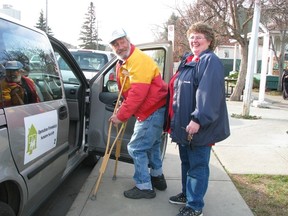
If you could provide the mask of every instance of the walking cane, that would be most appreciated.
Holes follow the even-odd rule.
[[[106,169],[110,156],[115,145],[117,142],[116,155],[116,159],[117,159],[114,170],[114,174],[113,178],[116,179],[116,174],[117,162],[120,155],[121,143],[124,133],[126,126],[126,122],[122,123],[121,127],[118,132],[118,126],[117,129],[117,134],[114,141],[109,150],[110,143],[110,139],[112,126],[112,122],[109,123],[108,134],[107,143],[106,147],[105,152],[102,163],[99,170],[99,173],[96,184],[92,193],[91,200],[96,200],[96,194],[98,190],[102,177]],[[117,111],[119,103],[123,89],[128,75],[125,75],[124,78],[116,103],[113,114],[114,112],[114,115]],[[121,137],[121,140],[118,140],[119,137]]]
[[[120,136],[120,139],[117,140],[116,145],[115,158],[115,162],[114,171],[113,178],[111,179],[116,180],[116,175],[118,164],[118,160],[120,156],[121,149],[121,145],[123,138],[124,133],[126,128],[126,122],[125,122],[121,125],[123,125],[123,129]],[[118,126],[117,129],[117,134],[119,133],[118,130]]]

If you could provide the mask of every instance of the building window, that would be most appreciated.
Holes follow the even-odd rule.
[[[228,50],[224,50],[224,58],[229,58],[229,51]]]

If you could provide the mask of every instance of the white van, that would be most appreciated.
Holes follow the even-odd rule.
[[[0,116],[0,216],[30,216],[39,206],[82,160],[93,166],[97,160],[96,152],[100,156],[104,154],[107,140],[108,128],[108,120],[113,111],[118,92],[109,92],[106,84],[107,76],[114,70],[117,59],[115,57],[108,63],[88,82],[79,66],[67,48],[59,41],[53,37],[49,37],[43,32],[37,29],[28,27],[3,15],[0,15],[0,56],[1,74],[0,97],[1,101]],[[8,105],[3,98],[6,74],[3,68],[8,61],[18,61],[25,65],[26,70],[25,77],[33,80],[39,98],[37,102]],[[157,44],[145,44],[137,46],[153,57],[160,67],[164,81],[169,81],[173,67],[172,56],[172,48],[170,43]],[[131,136],[135,119],[128,122],[122,144],[120,160],[128,162],[132,162],[127,151],[126,146]],[[66,78],[63,77],[56,56],[60,56],[63,60],[61,67],[65,68]],[[38,59],[40,67],[30,67],[29,61],[32,57]],[[167,141],[167,135],[163,133],[162,158],[164,157]],[[116,132],[112,130],[111,141],[115,138]]]

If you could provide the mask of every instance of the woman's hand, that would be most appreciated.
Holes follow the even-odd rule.
[[[186,127],[186,131],[189,135],[193,135],[193,134],[197,133],[200,127],[201,126],[197,123],[191,120],[187,126]]]

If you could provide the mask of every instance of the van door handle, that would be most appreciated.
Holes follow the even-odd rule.
[[[58,111],[60,121],[61,120],[62,120],[66,118],[67,118],[67,110],[66,106],[61,106],[63,107],[60,107]]]
[[[75,89],[71,89],[70,92],[71,95],[73,95],[77,92],[76,91]]]

